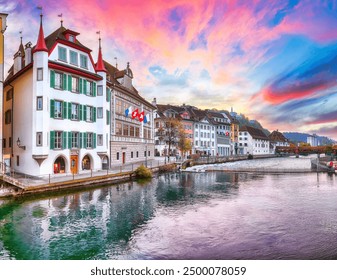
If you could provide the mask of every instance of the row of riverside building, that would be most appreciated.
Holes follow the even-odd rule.
[[[195,107],[187,105],[177,106],[156,104],[156,97],[151,103],[144,99],[132,84],[133,74],[129,62],[124,70],[118,69],[103,59],[100,38],[96,64],[91,55],[91,50],[78,41],[80,34],[64,27],[62,21],[60,27],[45,38],[41,16],[37,42],[34,47],[30,41],[23,46],[22,38],[12,66],[4,83],[3,104],[2,140],[3,162],[13,170],[20,173],[38,176],[50,174],[83,173],[93,170],[109,169],[120,165],[151,160],[156,156],[179,155],[180,152],[175,142],[168,152],[168,142],[165,136],[159,134],[159,129],[165,127],[167,118],[176,118],[180,120],[192,147],[188,154],[205,154],[215,156],[228,156],[238,154],[270,154],[277,143],[260,130],[249,127],[239,127],[239,123],[232,114],[226,111],[201,110]],[[277,145],[288,145],[287,141],[280,132],[273,132],[280,140]]]

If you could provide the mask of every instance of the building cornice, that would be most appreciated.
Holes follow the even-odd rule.
[[[97,81],[102,80],[102,77],[96,74],[94,74],[90,72],[79,69],[59,63],[51,61],[50,62],[49,60],[48,65],[49,68],[61,71],[66,72],[80,76],[81,76]]]

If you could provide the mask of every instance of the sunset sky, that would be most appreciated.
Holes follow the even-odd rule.
[[[93,59],[97,60],[98,40],[96,31],[101,30],[103,58],[113,64],[118,63],[118,68],[124,68],[129,60],[134,76],[134,84],[142,96],[151,101],[155,96],[159,104],[189,104],[202,108],[233,109],[239,113],[243,113],[251,119],[257,119],[262,125],[270,130],[309,132],[328,136],[337,140],[337,1],[291,0],[276,1],[254,0],[250,1],[220,0],[208,1],[170,0],[127,0],[121,1],[103,0],[99,1],[61,0],[57,1],[41,0],[0,0],[0,12],[8,13],[7,23],[8,27],[5,34],[5,66],[7,71],[12,64],[14,53],[18,50],[21,30],[24,44],[30,41],[35,45],[37,38],[40,12],[36,7],[43,6],[44,33],[48,35],[60,26],[60,19],[57,15],[62,13],[65,27],[79,32],[78,41],[92,49]]]

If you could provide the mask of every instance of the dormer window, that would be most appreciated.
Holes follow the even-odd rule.
[[[88,63],[87,56],[80,54],[80,67],[83,68],[88,69]]]
[[[69,41],[71,42],[75,42],[75,37],[73,35],[69,35]]]

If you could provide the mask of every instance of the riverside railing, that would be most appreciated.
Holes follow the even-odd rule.
[[[160,160],[151,160],[125,164],[121,165],[111,165],[111,169],[96,169],[82,170],[77,173],[71,173],[69,172],[53,174],[43,174],[36,176],[29,175],[16,172],[15,170],[7,167],[3,177],[6,182],[10,183],[16,183],[17,186],[24,187],[35,186],[47,184],[57,183],[77,180],[84,179],[89,179],[93,178],[98,177],[121,174],[125,172],[133,172],[141,165],[147,166],[149,168],[154,168],[159,167],[166,164],[163,158]],[[170,163],[176,162],[172,157]]]

